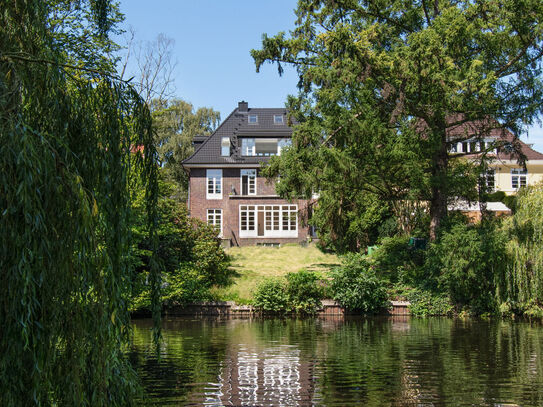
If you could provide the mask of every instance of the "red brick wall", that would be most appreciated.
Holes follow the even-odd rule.
[[[231,240],[232,245],[253,245],[257,243],[288,243],[306,241],[308,234],[308,229],[306,225],[307,200],[298,200],[291,202],[276,197],[259,197],[265,195],[275,195],[275,187],[273,182],[269,182],[258,173],[257,180],[257,196],[249,198],[238,198],[241,189],[240,168],[229,168],[223,169],[222,186],[222,199],[214,200],[206,200],[206,168],[190,168],[190,186],[189,205],[190,215],[203,221],[207,221],[207,209],[222,209],[223,223],[222,229],[224,238]],[[278,205],[289,204],[298,204],[298,238],[239,238],[239,205],[265,205],[269,204]],[[236,191],[236,195],[230,196],[232,185]]]

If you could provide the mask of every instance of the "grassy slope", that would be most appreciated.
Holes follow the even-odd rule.
[[[227,287],[214,290],[214,296],[222,300],[234,300],[241,303],[245,303],[252,299],[252,295],[259,282],[266,278],[273,277],[280,277],[290,272],[295,272],[301,269],[305,269],[318,272],[326,271],[331,267],[340,263],[337,255],[323,253],[313,245],[304,248],[295,244],[285,245],[279,248],[255,246],[228,249],[227,253],[231,256],[233,268],[236,274],[231,285]]]

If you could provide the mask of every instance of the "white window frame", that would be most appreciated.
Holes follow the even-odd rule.
[[[279,125],[285,124],[284,123],[284,119],[283,115],[274,115],[274,124]]]
[[[528,174],[527,170],[519,169],[521,168],[517,168],[515,169],[511,169],[511,186],[513,190],[518,190],[523,187],[527,186],[527,178]]]
[[[243,176],[247,176],[247,195],[257,195],[257,169],[241,169],[240,174],[240,194],[243,195],[243,181]]]
[[[483,184],[486,188],[486,192],[494,192],[496,187],[495,170],[493,169],[488,169],[482,176],[483,180]]]
[[[206,198],[209,200],[213,200],[222,199],[223,191],[222,173],[222,169],[206,169]]]
[[[249,114],[248,117],[248,124],[258,124],[258,115],[254,114]],[[252,120],[253,118],[254,120],[254,121]]]
[[[269,204],[267,205],[239,205],[239,234],[240,238],[298,238],[298,206],[289,204],[283,205]],[[260,236],[258,234],[258,214],[263,212],[264,226],[263,224],[264,234]]]
[[[218,232],[218,236],[222,238],[222,223],[223,225],[222,218],[222,209],[207,209],[207,223],[210,225],[214,226]]]
[[[229,157],[230,155],[230,137],[222,137],[221,140],[221,156],[225,157]]]

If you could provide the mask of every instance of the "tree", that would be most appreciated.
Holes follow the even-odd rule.
[[[460,154],[450,152],[452,130],[467,123],[473,124],[474,134],[458,134],[454,142],[470,138],[483,139],[491,128],[511,128],[517,138],[524,125],[532,123],[540,112],[542,91],[541,66],[543,31],[543,2],[530,0],[487,1],[483,2],[437,0],[433,2],[421,1],[407,3],[402,1],[302,0],[298,2],[296,28],[288,38],[283,32],[271,38],[264,35],[262,49],[251,51],[258,70],[266,62],[276,63],[281,74],[284,64],[294,65],[299,73],[300,96],[290,100],[289,106],[303,125],[294,133],[294,146],[310,146],[322,155],[348,151],[361,164],[357,178],[364,181],[363,189],[390,187],[389,201],[402,201],[411,197],[429,202],[430,222],[430,238],[435,239],[438,228],[446,215],[448,198],[469,193],[475,186],[469,183],[454,184],[458,172],[472,174],[473,168],[457,161]],[[372,164],[373,158],[385,159],[388,155],[390,161]],[[323,163],[315,160],[315,171],[320,171]]]
[[[155,132],[155,138],[160,161],[169,178],[175,182],[177,186],[176,195],[185,201],[188,188],[188,177],[181,164],[183,160],[189,157],[193,152],[193,140],[195,136],[208,136],[216,129],[220,121],[220,113],[204,106],[194,111],[193,105],[180,99],[174,99],[167,101],[156,101],[152,102],[153,110],[153,124]]]
[[[136,31],[131,27],[129,30],[129,36],[125,47],[126,51],[123,60],[120,76],[124,78],[130,65],[134,63],[137,67],[132,74],[131,82],[144,100],[152,109],[153,105],[153,100],[162,102],[172,97],[175,89],[175,79],[172,77],[178,62],[172,59],[172,51],[175,44],[175,40],[166,36],[163,34],[159,34],[154,41],[143,43],[139,42],[135,42]]]
[[[543,185],[541,184],[521,189],[517,195],[515,214],[505,222],[504,228],[508,236],[507,251],[510,259],[506,276],[503,280],[501,290],[502,299],[520,303],[535,302],[541,306],[543,302],[543,249],[541,243],[543,239]]]
[[[109,1],[14,0],[3,4],[0,22],[0,206],[0,265],[3,275],[0,291],[0,389],[0,405],[27,406],[131,405],[136,390],[134,373],[124,354],[129,332],[129,315],[127,310],[131,281],[128,264],[130,203],[127,182],[131,168],[138,166],[145,189],[151,240],[155,237],[156,209],[156,151],[153,143],[150,112],[134,90],[116,77],[109,53],[115,46],[107,37],[118,16],[116,7]],[[154,296],[158,296],[160,281],[152,256],[150,277]],[[144,154],[132,154],[134,145],[143,146]]]

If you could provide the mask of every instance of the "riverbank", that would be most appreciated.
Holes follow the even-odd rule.
[[[272,247],[254,246],[229,248],[226,251],[232,262],[232,275],[230,284],[224,287],[214,287],[211,291],[213,298],[223,301],[234,301],[241,305],[247,305],[251,303],[257,286],[266,279],[273,278],[283,278],[289,273],[301,270],[307,270],[320,276],[324,276],[332,268],[340,265],[339,257],[331,253],[324,253],[313,244],[303,247],[297,244],[286,244],[279,247]]]

